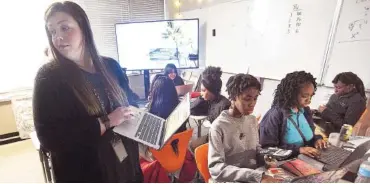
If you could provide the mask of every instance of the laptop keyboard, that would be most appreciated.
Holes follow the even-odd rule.
[[[140,139],[146,142],[148,142],[154,145],[155,145],[159,134],[160,134],[160,128],[162,120],[157,117],[154,116],[147,113],[145,113],[137,131],[135,135],[135,137]]]
[[[331,165],[340,165],[351,153],[351,152],[338,147],[332,146],[331,146],[322,151],[320,157],[319,156],[318,160],[326,164]]]

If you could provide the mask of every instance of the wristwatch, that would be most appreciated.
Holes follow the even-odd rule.
[[[108,116],[106,115],[104,115],[100,117],[100,119],[105,126],[106,130],[110,129],[110,120]]]

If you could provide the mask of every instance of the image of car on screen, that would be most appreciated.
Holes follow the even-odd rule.
[[[177,60],[177,57],[178,53],[175,48],[155,48],[157,49],[152,49],[149,53],[150,60]]]

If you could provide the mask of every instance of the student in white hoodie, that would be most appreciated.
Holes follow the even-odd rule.
[[[252,113],[258,97],[260,95],[261,85],[255,77],[247,74],[237,74],[237,75],[230,77],[226,85],[228,94],[231,101],[231,106],[229,110],[223,111],[217,119],[213,122],[210,130],[209,141],[208,164],[210,173],[213,180],[217,182],[274,182],[275,180],[271,177],[263,174],[265,172],[254,170],[258,167],[264,165],[263,161],[258,161],[258,153],[260,148],[258,134],[258,126],[256,118],[250,114]]]

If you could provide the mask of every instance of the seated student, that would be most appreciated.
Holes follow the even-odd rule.
[[[258,140],[257,119],[253,116],[249,116],[253,110],[261,90],[261,85],[255,77],[247,74],[238,74],[229,78],[227,85],[227,91],[232,102],[229,110],[223,111],[217,119],[213,123],[210,130],[209,140],[208,163],[210,175],[217,182],[259,182],[276,181],[271,177],[263,174],[265,172],[254,170],[262,163],[257,163],[257,157],[260,147]]]
[[[228,110],[231,104],[229,100],[220,94],[222,85],[222,81],[221,78],[222,72],[220,67],[215,67],[209,66],[203,71],[202,76],[201,85],[202,83],[201,90],[201,97],[195,100],[191,105],[191,114],[198,116],[202,115],[207,116],[207,120],[212,123],[219,115],[223,110]]]
[[[156,79],[155,80],[152,87],[152,95],[151,99],[149,103],[149,112],[160,117],[164,119],[167,119],[168,117],[177,106],[179,103],[179,98],[178,98],[176,89],[172,81],[172,80],[167,77],[163,76],[161,76]],[[177,131],[180,132],[185,131],[186,127],[185,122],[184,125]]]
[[[178,74],[176,66],[173,64],[167,64],[164,70],[164,75],[170,77],[168,78],[172,79],[175,85],[175,86],[179,86],[184,85],[184,81],[183,80]]]
[[[325,121],[331,124],[325,123],[324,125],[325,133],[329,134],[332,132],[339,132],[343,124],[348,124],[354,126],[359,119],[366,108],[366,97],[365,92],[364,85],[361,79],[355,74],[351,72],[345,72],[337,75],[332,81],[335,87],[335,93],[330,97],[329,101],[326,106],[321,106],[318,108],[319,116]]]
[[[157,76],[156,74],[152,80],[151,84],[150,85],[148,99],[149,103],[151,100],[151,96],[153,88],[153,86],[156,80],[160,77],[166,76],[163,74],[157,74]]]
[[[267,112],[261,121],[260,126],[260,143],[262,147],[279,147],[288,150],[292,150],[292,156],[297,156],[299,153],[307,155],[311,157],[317,157],[320,153],[317,148],[321,148],[326,147],[326,143],[320,135],[315,135],[314,127],[311,111],[308,106],[311,102],[311,99],[314,94],[317,85],[313,76],[309,73],[302,71],[297,71],[292,73],[287,74],[285,78],[283,78],[275,91],[275,95],[271,109]]]
[[[152,88],[152,97],[149,103],[149,112],[162,118],[166,119],[178,105],[179,101],[175,87],[171,79],[165,76],[160,76],[155,79]],[[151,165],[151,163],[156,160],[152,156],[147,146],[139,144],[140,153],[141,159],[142,157],[141,163],[144,176],[144,182],[170,182],[169,178],[164,178],[160,177],[155,181],[147,180],[153,172],[153,167],[156,165]],[[190,182],[196,171],[196,167],[194,159],[190,152],[186,154],[186,159],[184,163],[183,169],[181,171],[179,181],[186,182]],[[176,134],[182,132],[186,130],[186,125],[185,123],[177,130]],[[161,174],[161,171],[157,170],[155,171]],[[156,167],[162,169],[162,167]]]

